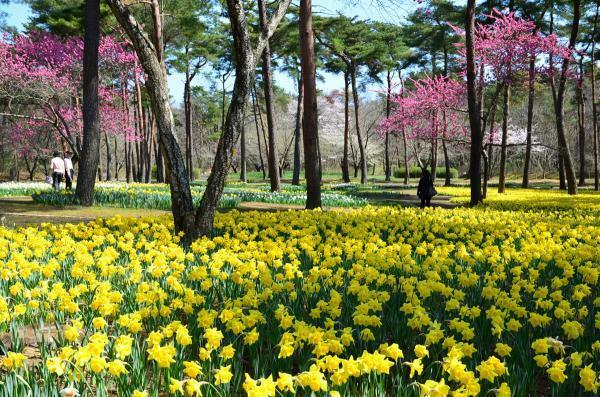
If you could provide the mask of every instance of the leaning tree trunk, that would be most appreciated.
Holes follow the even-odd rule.
[[[295,124],[294,139],[294,160],[293,168],[292,185],[300,185],[300,180],[301,154],[300,152],[301,146],[301,136],[302,120],[304,93],[304,86],[301,75],[300,75],[298,79],[298,92],[297,107]]]
[[[343,155],[341,164],[343,181],[346,183],[350,183],[349,166],[348,154],[349,144],[349,77],[347,71],[345,71],[344,75],[344,138]]]
[[[475,0],[468,0],[465,21],[466,45],[466,56],[467,94],[471,141],[470,156],[470,165],[469,169],[471,194],[469,203],[473,206],[482,202],[481,179],[481,163],[483,135],[481,129],[481,114],[480,105],[477,100],[477,94],[475,86],[476,80],[474,49],[474,26]]]
[[[126,32],[136,52],[146,74],[146,84],[153,112],[158,128],[158,143],[163,154],[169,176],[171,199],[175,233],[183,232],[187,237],[195,235],[192,197],[183,157],[175,136],[175,125],[171,108],[167,80],[166,68],[162,56],[162,41],[155,38],[155,45],[151,42],[122,0],[106,0],[114,15]],[[157,10],[157,0],[153,0],[154,14],[160,14]],[[160,31],[156,29],[158,33],[154,36],[159,36]],[[154,24],[160,26],[159,20]]]
[[[357,89],[356,78],[356,69],[353,64],[350,68],[350,73],[354,105],[355,121],[355,125],[357,136],[359,148],[360,158],[361,180],[361,184],[366,184],[367,180],[367,164],[365,150],[361,132],[359,114],[359,106],[360,106],[358,93]]]
[[[501,150],[500,165],[499,176],[498,189],[498,193],[505,193],[506,171],[507,154],[508,128],[509,109],[510,99],[510,87],[508,81],[504,85],[503,109],[502,132]]]
[[[262,154],[261,144],[260,131],[257,113],[257,107],[255,95],[253,95],[252,98],[253,108],[253,112],[256,130],[257,138],[258,151],[260,162],[261,170],[263,175],[263,179],[267,178],[266,177],[266,174],[264,162]]]
[[[305,164],[305,176],[307,184],[307,194],[306,209],[312,209],[321,207],[321,180],[319,160],[318,124],[316,80],[315,51],[314,50],[314,38],[312,26],[312,0],[300,0],[300,6],[299,27],[302,74],[302,78],[304,86],[304,107],[302,127],[303,131],[304,160]]]
[[[112,160],[110,143],[109,141],[108,134],[105,130],[104,134],[106,149],[106,176],[105,180],[110,182],[111,178],[111,170]]]
[[[275,131],[274,121],[273,98],[270,45],[267,40],[262,56],[262,66],[267,122],[269,153],[268,160],[271,189],[272,192],[280,191],[280,179],[278,153],[277,154]],[[258,0],[260,26],[263,31],[266,27],[267,19],[264,0]]]
[[[95,181],[99,160],[100,138],[99,102],[98,87],[99,83],[98,76],[98,53],[100,33],[99,28],[100,0],[86,0],[84,22],[85,29],[84,38],[83,83],[83,142],[76,189],[76,195],[82,205],[91,206],[93,202]]]
[[[563,60],[560,77],[555,104],[555,109],[557,130],[559,151],[562,156],[564,169],[567,185],[567,189],[569,194],[573,195],[577,194],[576,178],[570,152],[569,146],[566,135],[564,121],[564,99],[570,59],[568,57]],[[581,13],[581,0],[573,0],[574,13],[569,44],[569,48],[574,49],[576,45]]]
[[[527,122],[526,147],[522,185],[523,188],[527,188],[529,184],[529,178],[531,158],[532,144],[533,108],[534,110],[535,90],[535,59],[533,56],[530,61],[529,68],[528,95]]]
[[[185,125],[185,161],[189,179],[193,181],[193,158],[192,135],[192,112],[191,89],[190,68],[189,59],[186,59],[185,79],[184,88],[184,103]],[[187,53],[185,57],[188,57]]]
[[[208,179],[206,188],[195,216],[195,232],[197,236],[208,236],[212,233],[214,217],[219,200],[222,194],[227,174],[230,167],[234,146],[243,127],[245,107],[250,89],[253,85],[254,73],[256,65],[256,57],[263,53],[269,39],[289,6],[290,0],[281,1],[277,10],[269,23],[263,26],[260,40],[255,50],[251,50],[247,22],[241,0],[227,0],[227,6],[234,43],[236,72],[231,102],[228,109],[223,131],[218,144],[211,173]],[[274,173],[278,175],[277,162]]]

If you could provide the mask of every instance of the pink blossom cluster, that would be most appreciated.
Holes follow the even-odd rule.
[[[464,111],[466,87],[462,82],[443,76],[427,77],[413,82],[414,88],[392,96],[392,101],[395,105],[395,110],[391,116],[380,123],[380,133],[397,133],[403,128],[410,139],[436,139],[440,137],[446,139],[465,135]]]
[[[0,98],[9,104],[11,113],[20,113],[9,132],[21,141],[23,137],[29,137],[31,142],[41,132],[50,128],[59,136],[70,138],[72,143],[82,131],[81,105],[83,42],[81,38],[64,38],[45,32],[32,32],[26,35],[4,36],[0,37]],[[135,54],[123,43],[107,35],[101,39],[99,50],[101,127],[103,131],[111,134],[129,136],[132,129],[123,105],[123,93],[127,91],[132,79],[141,77]]]

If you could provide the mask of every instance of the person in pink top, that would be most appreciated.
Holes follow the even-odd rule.
[[[52,180],[52,184],[53,188],[57,190],[60,189],[60,184],[65,173],[65,167],[64,160],[60,156],[60,152],[54,152],[51,162]]]

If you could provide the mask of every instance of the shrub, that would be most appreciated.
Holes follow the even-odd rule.
[[[410,170],[410,178],[421,178],[421,168],[417,166],[411,166],[409,170]],[[394,170],[394,178],[405,178],[405,167],[401,167]],[[436,167],[436,178],[445,178],[446,174],[445,167]],[[450,168],[450,178],[458,178],[459,173],[456,168]]]

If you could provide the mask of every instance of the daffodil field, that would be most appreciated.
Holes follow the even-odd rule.
[[[590,396],[598,394],[600,359],[600,226],[599,195],[591,193],[571,206],[535,207],[549,192],[539,192],[539,201],[518,200],[525,192],[515,193],[510,212],[493,207],[419,210],[415,208],[375,207],[323,211],[243,212],[235,210],[216,215],[214,238],[199,239],[186,249],[179,245],[169,217],[134,219],[117,217],[83,224],[49,225],[14,229],[0,228],[0,396],[59,396],[61,390],[88,396],[432,396]]]

